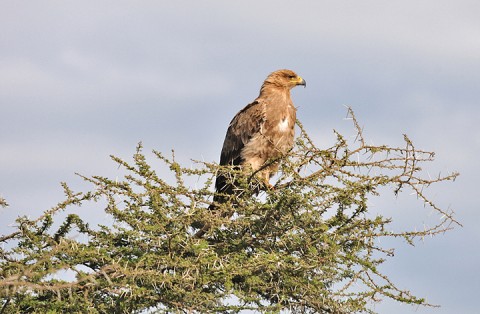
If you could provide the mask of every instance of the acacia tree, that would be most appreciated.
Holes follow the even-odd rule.
[[[207,162],[197,162],[195,167],[183,167],[174,159],[154,150],[153,155],[173,174],[171,182],[148,164],[139,144],[131,162],[112,157],[127,173],[121,181],[99,176],[81,178],[94,185],[91,191],[75,192],[63,183],[66,199],[34,220],[23,217],[17,219],[17,231],[0,238],[4,245],[0,252],[0,283],[1,313],[58,313],[62,312],[101,313],[163,312],[238,312],[249,309],[265,312],[280,311],[334,313],[371,312],[371,304],[387,298],[410,304],[429,305],[426,301],[395,285],[378,267],[393,255],[393,248],[383,247],[379,239],[393,237],[403,238],[411,245],[416,238],[443,233],[457,223],[451,211],[445,211],[426,196],[425,191],[430,185],[457,178],[457,173],[431,178],[422,176],[422,164],[433,161],[434,153],[416,149],[405,135],[405,147],[374,146],[367,144],[353,112],[348,110],[358,136],[351,142],[335,131],[336,143],[328,149],[317,148],[299,123],[300,132],[293,150],[281,160],[281,172],[273,189],[258,192],[256,174]],[[414,192],[421,204],[430,207],[439,214],[439,224],[422,230],[390,231],[391,219],[369,212],[368,199],[377,195],[381,187],[390,187],[391,193]],[[207,210],[213,195],[211,184],[218,171],[224,173],[239,191],[224,203],[215,205],[216,211]],[[112,225],[88,224],[82,216],[80,206],[87,203],[94,205],[111,217]],[[195,237],[195,226],[207,224],[210,228],[203,237]],[[57,213],[73,207],[75,211],[59,222]],[[61,271],[76,274],[62,280]]]

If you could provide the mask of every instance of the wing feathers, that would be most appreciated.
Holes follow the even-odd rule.
[[[241,154],[242,150],[249,140],[262,130],[263,125],[265,122],[265,108],[264,104],[257,101],[254,101],[239,112],[232,120],[227,131],[220,159],[220,165],[239,165],[242,163]]]

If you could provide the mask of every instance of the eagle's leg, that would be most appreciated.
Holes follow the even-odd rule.
[[[254,172],[254,176],[260,181],[264,189],[269,190],[273,190],[274,186],[270,184],[269,180],[278,169],[278,165],[274,165],[264,166],[265,160],[266,159],[257,157],[249,158],[249,162],[244,165],[250,170]]]
[[[272,177],[271,172],[267,169],[265,170],[260,172],[259,174],[260,180],[263,184],[266,190],[274,190],[274,186],[269,182],[271,175]]]
[[[264,182],[265,188],[268,190],[273,190],[275,189],[274,185],[272,185],[268,180]]]

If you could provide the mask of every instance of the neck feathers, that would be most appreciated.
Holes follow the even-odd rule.
[[[291,102],[290,95],[290,90],[288,87],[282,86],[266,81],[265,81],[260,90],[260,94],[258,98],[275,98],[278,100],[282,99],[286,102]]]

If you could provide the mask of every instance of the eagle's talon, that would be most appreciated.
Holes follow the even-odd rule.
[[[268,182],[264,182],[265,191],[266,190],[272,191],[275,190],[275,186],[271,184]]]

